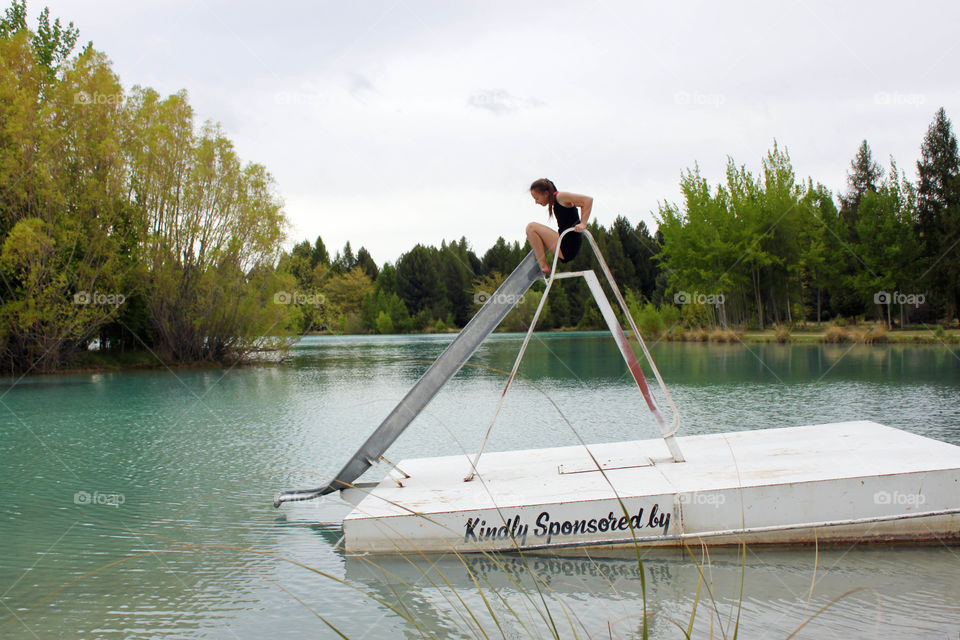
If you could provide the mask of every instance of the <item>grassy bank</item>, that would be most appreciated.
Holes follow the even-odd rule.
[[[701,330],[677,332],[683,335],[669,337],[666,339],[694,341],[765,343],[887,344],[960,344],[960,330],[924,329],[888,330],[881,325],[867,325],[847,327],[834,326],[802,329],[775,328],[764,330],[730,331],[716,330],[709,332]]]

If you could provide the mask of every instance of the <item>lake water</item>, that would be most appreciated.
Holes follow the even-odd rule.
[[[337,548],[346,508],[337,500],[292,504],[275,511],[270,501],[279,490],[317,486],[341,467],[452,337],[447,336],[311,337],[300,342],[288,364],[216,369],[132,371],[0,379],[0,638],[154,637],[253,638],[339,637],[333,626],[349,638],[489,637],[640,637],[644,604],[638,561],[628,556],[522,557],[350,557]],[[958,637],[960,629],[960,548],[936,545],[919,548],[852,545],[832,548],[713,550],[708,558],[675,550],[644,553],[646,612],[653,638],[682,638],[696,605],[693,637],[746,637],[786,637],[802,625],[801,638]],[[956,346],[711,345],[657,344],[652,350],[685,420],[680,435],[867,419],[960,445],[960,353]],[[488,450],[567,445],[594,442],[657,437],[658,432],[609,335],[596,332],[536,335],[492,435]],[[500,333],[490,339],[388,452],[393,460],[476,450],[522,336]]]

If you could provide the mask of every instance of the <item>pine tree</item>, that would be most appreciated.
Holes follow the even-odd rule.
[[[521,247],[517,242],[507,243],[501,235],[497,240],[493,246],[484,254],[481,261],[483,266],[481,271],[476,272],[476,275],[485,275],[491,272],[496,271],[502,274],[509,274],[526,254],[529,249],[528,247]]]
[[[844,195],[839,196],[841,204],[840,214],[851,234],[855,234],[860,200],[866,192],[875,192],[883,175],[883,170],[879,164],[873,160],[871,151],[867,141],[863,140],[854,159],[850,162],[850,170],[848,174],[848,183],[849,191]]]
[[[357,253],[356,260],[356,265],[363,269],[365,273],[369,276],[371,280],[376,280],[379,274],[379,269],[369,253],[365,248],[361,246]]]
[[[342,252],[338,252],[331,265],[331,269],[336,273],[342,275],[347,273],[357,266],[357,259],[352,250],[350,242],[347,241]]]
[[[960,251],[957,246],[960,241],[960,158],[957,139],[952,130],[950,121],[941,107],[938,111],[925,136],[921,149],[921,158],[918,162],[919,182],[917,192],[918,229],[922,246],[922,253],[927,269],[925,276],[934,293],[934,298],[941,297],[945,302],[947,319],[953,318],[960,304]]]
[[[439,276],[437,261],[435,257],[436,249],[417,244],[414,248],[400,257],[397,262],[396,269],[397,291],[411,313],[415,314],[425,310],[437,315],[435,308],[439,299],[445,300],[446,291],[443,282]]]
[[[318,235],[313,247],[311,257],[311,266],[315,267],[319,264],[323,264],[329,266],[330,262],[329,254],[321,237]]]

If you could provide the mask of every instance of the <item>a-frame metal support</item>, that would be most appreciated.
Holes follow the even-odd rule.
[[[583,234],[588,240],[602,270],[629,324],[631,330],[646,358],[673,413],[670,424],[666,423],[655,400],[650,392],[640,365],[605,293],[596,274],[591,270],[557,273],[558,256],[554,256],[553,267],[544,292],[521,346],[479,450],[472,461],[469,474],[465,477],[465,481],[471,481],[477,473],[477,466],[504,401],[507,392],[515,376],[555,280],[578,277],[584,278],[617,345],[646,402],[656,421],[674,462],[683,462],[684,458],[675,437],[681,421],[679,412],[642,338],[614,279],[595,241],[589,231],[585,230]],[[574,230],[568,228],[559,236],[558,247],[564,235]]]

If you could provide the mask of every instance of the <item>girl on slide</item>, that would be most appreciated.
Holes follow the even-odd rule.
[[[530,193],[536,203],[542,206],[549,206],[549,216],[556,219],[558,230],[554,231],[550,226],[531,221],[526,228],[527,238],[545,275],[549,275],[550,267],[546,260],[545,250],[558,254],[560,261],[565,263],[575,258],[580,249],[582,240],[581,233],[586,229],[593,203],[593,197],[566,192],[559,191],[551,180],[545,178],[534,181],[530,187]],[[572,226],[575,232],[566,235],[558,248],[557,245],[560,233]]]

